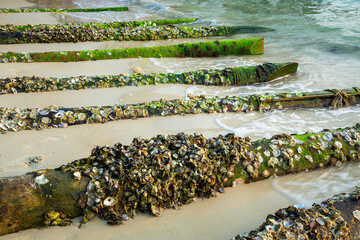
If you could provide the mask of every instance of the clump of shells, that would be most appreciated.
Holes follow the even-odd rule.
[[[129,146],[118,144],[112,147],[98,147],[93,150],[91,156],[60,168],[64,171],[78,172],[91,179],[87,187],[87,206],[84,212],[83,222],[89,221],[96,212],[100,217],[112,223],[117,224],[134,216],[136,211],[149,212],[158,217],[164,208],[177,208],[184,204],[190,203],[198,197],[208,197],[215,196],[215,192],[224,192],[223,187],[232,185],[233,168],[240,160],[241,155],[245,153],[250,144],[250,138],[243,139],[232,134],[207,139],[201,134],[188,135],[181,133],[176,135],[159,135],[151,139],[136,138]]]
[[[80,180],[84,176],[90,178],[87,188],[83,219],[83,223],[97,215],[113,224],[119,224],[135,215],[137,211],[150,213],[158,217],[165,208],[176,208],[193,201],[198,197],[212,197],[217,192],[224,192],[224,188],[250,182],[269,178],[273,176],[287,174],[344,162],[359,159],[360,155],[360,125],[350,128],[333,131],[325,131],[320,133],[295,136],[285,134],[277,135],[271,138],[252,142],[250,137],[242,138],[232,134],[210,138],[206,138],[200,134],[189,135],[184,133],[180,133],[176,135],[159,135],[150,139],[135,138],[130,145],[117,144],[113,147],[107,146],[94,148],[90,157],[63,166],[57,170],[72,171],[74,179]],[[328,146],[326,150],[315,149],[320,143]],[[310,163],[306,156],[311,156],[314,160]],[[359,195],[353,195],[352,198],[359,199]],[[297,154],[300,160],[294,159]],[[352,146],[349,142],[356,142]],[[342,147],[338,149],[340,142]],[[340,156],[337,151],[341,152]]]
[[[13,94],[21,92],[32,92],[57,91],[67,89],[76,90],[90,88],[105,88],[131,86],[153,85],[162,84],[187,84],[227,86],[228,85],[244,85],[268,81],[270,75],[274,73],[289,63],[267,63],[261,65],[249,67],[237,67],[218,70],[214,69],[206,70],[200,70],[191,72],[175,73],[144,74],[142,70],[137,67],[133,68],[134,74],[107,75],[103,76],[86,76],[59,78],[30,76],[18,77],[9,77],[0,79],[0,95],[5,94]]]
[[[342,216],[341,212],[334,205],[334,203],[340,202],[351,199],[356,201],[360,200],[359,198],[355,198],[355,196],[360,196],[360,189],[358,186],[356,190],[350,193],[343,193],[336,195],[320,204],[314,204],[309,210],[297,205],[278,210],[274,215],[268,215],[266,221],[257,229],[241,235],[236,236],[231,240],[270,239],[268,240],[277,239],[349,239],[350,235],[350,226]]]
[[[215,36],[220,36],[232,33],[232,27],[219,26],[199,27],[167,25],[157,25],[156,23],[148,22],[140,26],[135,22],[125,22],[123,23],[106,23],[106,25],[96,24],[80,24],[32,25],[28,25],[22,32],[17,26],[11,25],[6,25],[0,26],[0,32],[12,33],[8,35],[13,37],[9,41],[9,43],[45,43],[68,42],[103,41],[126,41],[137,40],[139,41],[178,38],[189,38]]]

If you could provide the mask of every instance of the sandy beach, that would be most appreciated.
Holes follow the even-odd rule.
[[[193,239],[202,240],[229,239],[240,233],[247,232],[255,228],[265,220],[266,216],[280,208],[297,203],[297,199],[289,196],[289,192],[276,190],[275,186],[286,188],[284,184],[291,178],[285,177],[226,189],[225,193],[211,199],[201,199],[178,210],[165,210],[163,215],[157,218],[141,214],[120,226],[111,226],[97,218],[78,229],[79,219],[75,219],[70,227],[50,227],[46,229],[31,229],[0,237],[1,240],[16,239],[22,240],[29,239],[130,239]],[[38,131],[11,132],[0,136],[0,177],[14,176],[45,168],[54,168],[89,155],[94,146],[113,145],[118,142],[128,145],[134,137],[144,137],[149,138],[159,134],[184,132],[189,133],[199,132],[208,137],[229,133],[217,123],[218,114],[203,115],[159,117],[145,119],[125,120],[103,124],[81,125],[73,126],[63,129],[49,129]],[[76,107],[98,105],[111,105],[121,103],[135,103],[159,99],[184,98],[193,86],[177,85],[161,85],[159,86],[132,87],[36,93],[24,93],[0,96],[1,107],[45,107],[50,105]],[[65,63],[0,63],[0,78],[20,76],[39,76],[64,77],[86,75],[105,75],[125,73],[130,74],[132,67],[139,66],[146,72],[165,72],[169,69],[163,66],[172,66],[175,72],[182,71],[186,66],[190,71],[207,64],[207,68],[223,66],[212,64],[215,60],[202,59],[179,66],[176,59],[141,59],[112,60],[89,62]],[[171,44],[186,42],[203,41],[222,38],[184,39],[144,42],[117,42],[44,44],[0,45],[0,52],[12,51],[25,52],[68,50],[104,49]],[[53,14],[0,14],[0,24],[11,23],[15,24],[60,23],[64,18]],[[0,6],[9,8],[34,6],[25,0],[2,0]],[[314,174],[304,173],[302,178],[311,180],[324,179],[327,170],[321,170]],[[263,57],[249,57],[245,56],[240,59],[252,65],[263,61]],[[235,92],[245,93],[250,87],[239,90],[227,87],[217,89],[224,90],[223,94]],[[37,164],[28,164],[29,157],[41,156],[45,159]],[[229,58],[221,64],[237,65],[240,61]],[[272,87],[263,86],[270,89],[285,85],[284,83],[275,83]],[[270,52],[268,60],[276,59],[277,54]],[[200,91],[213,93],[211,88],[203,87]],[[330,196],[320,195],[317,200]],[[290,82],[297,80],[297,76],[293,76]],[[300,72],[298,76],[306,76],[306,73]],[[290,84],[293,89],[298,86]],[[338,178],[330,181],[337,182]]]

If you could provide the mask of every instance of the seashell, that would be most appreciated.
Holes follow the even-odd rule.
[[[286,150],[290,157],[293,157],[294,155],[294,151],[291,149],[290,148],[286,149]]]
[[[86,114],[84,113],[79,113],[78,116],[77,116],[80,121],[84,121],[86,118]]]
[[[50,124],[51,123],[51,119],[47,117],[43,117],[41,120],[42,123],[46,124]]]
[[[276,163],[277,165],[279,161],[278,160],[276,157],[271,157],[267,164],[269,167],[275,167]]]
[[[353,214],[354,218],[356,218],[359,222],[360,220],[360,211],[359,210],[355,210],[354,212],[353,210]]]
[[[100,113],[101,116],[106,117],[108,116],[108,112],[103,110],[101,110]]]
[[[294,154],[294,160],[296,161],[300,161],[300,157],[297,153],[295,156]]]
[[[165,116],[168,115],[168,111],[165,110],[161,112],[161,116]]]
[[[285,220],[283,223],[285,228],[289,228],[289,227],[293,226],[294,222],[293,224],[293,221],[289,220]]]
[[[64,116],[64,112],[59,112],[61,111],[58,112],[54,115],[56,119],[57,118],[62,118]]]
[[[313,163],[313,159],[312,156],[308,155],[306,155],[305,158],[307,160],[311,163]]]
[[[39,112],[39,114],[45,116],[43,115],[47,115],[50,113],[48,111],[44,110],[43,110]]]
[[[235,180],[232,185],[234,187],[244,184],[245,184],[245,179],[241,178],[239,178]]]
[[[269,150],[265,150],[267,151],[264,151],[264,155],[267,157],[270,157],[271,154]]]
[[[27,124],[23,121],[19,121],[18,124],[21,128],[22,127],[26,125]]]
[[[275,157],[279,157],[281,153],[281,151],[277,149],[273,149],[273,151],[272,152]]]
[[[302,148],[300,146],[297,148],[297,151],[300,155],[302,152]]]
[[[327,222],[323,219],[324,218],[318,217],[317,216],[316,221],[319,225],[324,226],[326,223]]]
[[[269,147],[272,149],[277,149],[278,148],[277,145],[271,144],[269,144]]]
[[[42,174],[38,176],[35,178],[35,183],[40,184],[38,185],[42,185],[47,183],[50,181],[46,178],[45,174]]]
[[[335,141],[334,146],[336,149],[341,149],[342,147],[342,146],[341,142],[337,141]]]
[[[5,126],[10,129],[14,128],[16,125],[12,122],[10,121],[6,123]]]
[[[271,144],[275,145],[279,145],[279,141],[274,139],[272,141],[271,139]]]
[[[326,141],[331,141],[333,137],[332,134],[328,133],[326,133],[323,135],[323,139]]]
[[[103,201],[104,205],[109,207],[113,206],[118,202],[117,198],[109,197],[108,197]]]
[[[262,175],[264,178],[268,178],[270,176],[270,172],[268,170],[264,170],[262,173]]]
[[[75,171],[73,174],[73,175],[75,179],[80,180],[81,178],[81,173],[79,171]]]

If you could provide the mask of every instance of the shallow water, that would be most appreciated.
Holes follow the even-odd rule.
[[[101,104],[112,104],[120,102],[134,102],[163,97],[184,97],[189,93],[210,96],[241,95],[283,92],[301,92],[336,88],[341,89],[360,85],[358,73],[360,66],[360,0],[340,0],[328,1],[322,0],[246,0],[178,1],[172,0],[148,1],[96,0],[41,0],[41,5],[47,7],[87,7],[130,6],[130,12],[58,14],[43,21],[81,22],[138,20],[187,17],[199,17],[198,25],[256,25],[273,28],[275,32],[231,36],[227,39],[264,36],[265,40],[265,54],[260,56],[231,56],[213,59],[209,58],[197,59],[136,59],[64,64],[1,64],[1,77],[12,75],[72,76],[81,75],[129,73],[132,66],[139,65],[147,72],[177,72],[193,70],[200,68],[220,68],[249,65],[267,62],[297,61],[300,65],[298,73],[267,84],[239,87],[163,86],[160,90],[136,88],[88,90],[80,91],[76,95],[72,92],[21,94],[2,98],[7,106],[36,106],[52,102],[60,105],[75,106]],[[151,137],[156,133],[201,132],[208,136],[214,136],[221,133],[234,132],[240,136],[251,136],[253,140],[281,133],[302,133],[308,131],[319,131],[324,128],[335,128],[353,125],[359,121],[360,107],[354,106],[338,110],[320,109],[275,111],[264,113],[201,115],[188,117],[158,118],[71,127],[62,131],[57,129],[34,132],[11,133],[0,137],[0,163],[0,176],[12,175],[42,168],[53,167],[88,155],[94,145],[114,144],[117,140],[127,144],[135,136]],[[287,206],[280,204],[300,203],[310,207],[312,202],[319,202],[338,192],[351,190],[359,182],[360,162],[341,167],[279,178],[238,189],[247,197],[239,199],[242,208],[236,209],[230,204],[235,204],[240,195],[222,194],[222,201],[228,200],[228,206],[220,213],[213,209],[206,209],[207,205],[217,207],[222,204],[217,199],[195,206],[186,206],[184,212],[165,213],[172,217],[155,220],[144,218],[115,230],[97,223],[85,230],[85,234],[73,227],[71,234],[62,236],[61,230],[48,230],[40,236],[37,229],[21,235],[23,239],[45,239],[51,236],[63,239],[77,237],[84,240],[98,231],[109,232],[108,237],[121,236],[114,231],[120,231],[126,239],[141,239],[141,234],[156,234],[157,239],[177,238],[194,236],[198,239],[208,239],[229,238],[234,235],[254,228],[264,220],[264,216],[259,213],[262,208],[269,213],[278,208]],[[104,49],[116,46],[129,46],[135,43],[85,43],[87,44],[63,44],[24,46],[0,46],[1,51],[39,51],[46,49],[73,49],[80,46],[84,49],[98,48]],[[25,164],[27,157],[37,155],[45,156],[44,162],[37,166],[29,166]],[[251,191],[256,186],[269,196],[268,203],[278,203],[269,207],[266,200],[259,201],[262,193]],[[179,39],[160,42],[136,43],[148,46],[176,43]],[[127,230],[132,233],[143,225],[147,227],[136,236],[125,235]],[[243,214],[252,219],[247,222],[238,214]],[[223,222],[227,228],[214,228]],[[183,221],[190,221],[187,225],[177,225]],[[209,224],[218,213],[220,218]],[[256,200],[256,205],[245,205]],[[193,39],[185,39],[181,42],[195,41]],[[210,234],[213,228],[218,234]],[[151,229],[155,221],[156,230]],[[14,147],[22,150],[13,152]],[[215,200],[219,203],[211,205]],[[201,222],[205,226],[200,229]],[[230,192],[238,191],[231,188]]]

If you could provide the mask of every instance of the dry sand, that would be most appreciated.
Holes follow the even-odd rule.
[[[144,239],[228,239],[235,235],[255,228],[264,220],[266,215],[273,212],[277,209],[291,204],[290,200],[279,194],[269,186],[269,180],[257,183],[246,185],[231,189],[226,189],[227,194],[221,194],[216,198],[197,202],[184,207],[177,211],[167,210],[160,218],[154,218],[147,215],[141,215],[121,226],[109,226],[99,219],[95,219],[79,229],[77,219],[71,227],[64,228],[52,227],[45,230],[32,229],[1,237],[0,239]],[[184,117],[170,117],[120,121],[101,124],[73,126],[65,129],[52,129],[40,131],[25,131],[0,135],[0,176],[11,176],[42,168],[56,167],[88,155],[93,147],[97,145],[115,144],[116,142],[129,143],[134,136],[151,137],[157,134],[184,132],[200,132],[209,137],[225,132],[214,123],[215,115],[196,115]],[[1,106],[16,106],[20,107],[57,105],[61,106],[107,105],[119,102],[130,103],[162,98],[184,97],[187,86],[128,87],[119,89],[105,89],[24,94],[1,96]],[[128,59],[107,61],[72,63],[6,64],[0,64],[0,77],[29,75],[52,76],[56,77],[101,74],[129,73],[131,68],[136,65],[141,67],[147,72],[158,72],[165,71],[146,59]],[[20,51],[42,49],[52,49],[53,45],[43,45],[35,44],[24,48],[20,46],[1,46],[1,51],[12,50]],[[36,20],[25,14],[19,14],[12,20],[24,24]],[[44,156],[44,160],[37,165],[26,165],[29,156]],[[5,2],[14,6],[25,6],[23,1],[2,1],[0,7],[5,7]],[[48,22],[57,21],[54,17],[46,14],[41,16],[41,22]],[[0,15],[0,23],[7,23],[11,15]],[[103,47],[105,43],[97,44],[97,48]],[[71,45],[56,45],[66,48]],[[89,47],[89,43],[82,46]]]

